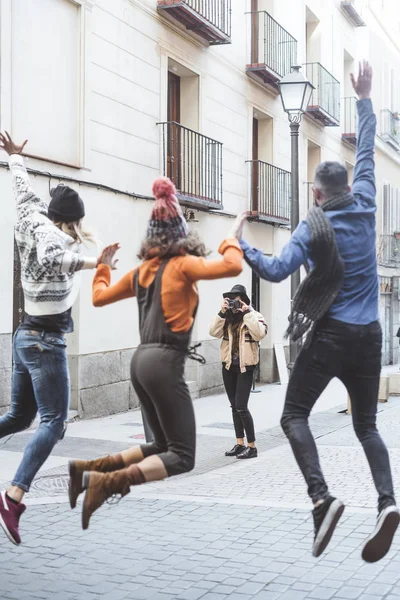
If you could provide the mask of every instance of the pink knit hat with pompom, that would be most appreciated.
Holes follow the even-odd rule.
[[[170,179],[166,177],[160,177],[154,181],[152,190],[156,200],[151,214],[148,226],[147,233],[147,238],[160,237],[171,243],[186,237],[188,234],[188,227],[180,206],[176,196],[176,190],[174,185]]]

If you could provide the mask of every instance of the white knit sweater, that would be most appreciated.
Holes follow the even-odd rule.
[[[27,172],[24,166],[23,158],[19,155],[11,155],[9,161],[14,193],[17,205],[17,221],[15,229],[15,236],[19,251],[21,264],[21,277],[25,303],[25,313],[34,316],[42,316],[59,314],[71,308],[79,293],[81,269],[95,268],[97,259],[81,257],[79,244],[75,243],[73,238],[63,232],[51,222],[47,216],[48,208],[47,204],[39,199],[32,190]]]

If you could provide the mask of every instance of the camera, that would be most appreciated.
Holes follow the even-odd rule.
[[[238,300],[231,300],[231,298],[228,302],[229,304],[229,308],[230,310],[237,309],[237,310],[241,308],[242,305],[240,301]]]

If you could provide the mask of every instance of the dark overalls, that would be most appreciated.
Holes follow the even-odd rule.
[[[139,308],[139,322],[141,342],[132,359],[131,366],[131,377],[133,386],[139,398],[145,416],[154,436],[154,442],[140,446],[145,457],[156,454],[162,459],[169,477],[193,470],[195,459],[196,437],[194,412],[189,390],[184,377],[184,368],[192,332],[192,328],[187,332],[178,333],[172,332],[165,321],[161,301],[161,289],[163,273],[169,260],[165,260],[161,264],[153,282],[147,289],[139,285],[138,269],[134,276],[134,285]]]

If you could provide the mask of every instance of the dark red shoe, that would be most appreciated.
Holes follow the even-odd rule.
[[[22,503],[15,504],[7,499],[5,491],[0,491],[0,525],[11,542],[18,546],[21,542],[21,540],[18,529],[19,525],[19,519],[27,507]]]

